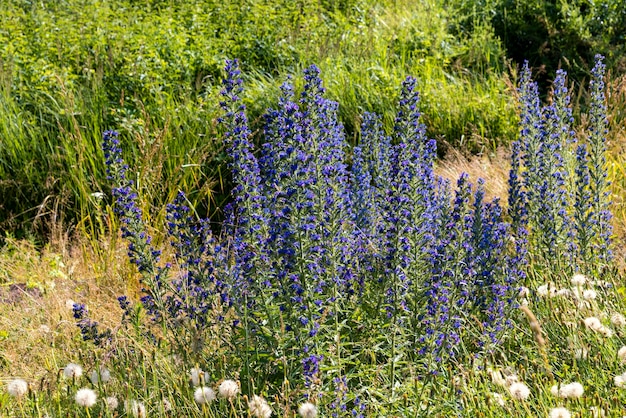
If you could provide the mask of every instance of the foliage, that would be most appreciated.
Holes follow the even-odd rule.
[[[66,0],[61,2],[4,1],[0,7],[0,196],[1,228],[6,230],[42,232],[51,218],[59,218],[93,235],[112,227],[98,196],[109,194],[99,143],[102,130],[116,125],[123,134],[126,159],[138,168],[137,181],[143,188],[141,207],[145,209],[164,208],[180,189],[190,190],[187,197],[201,213],[215,215],[229,189],[224,150],[214,122],[219,112],[218,96],[224,56],[238,56],[246,72],[249,87],[243,99],[249,108],[252,132],[260,131],[263,111],[280,96],[279,86],[287,74],[296,74],[312,62],[318,62],[328,78],[329,97],[342,103],[338,113],[351,142],[358,134],[361,113],[372,110],[383,115],[385,130],[393,129],[395,87],[410,73],[418,76],[423,97],[423,109],[431,136],[440,136],[453,146],[460,143],[475,152],[514,137],[514,108],[502,73],[504,58],[498,43],[490,37],[488,51],[475,48],[484,38],[453,37],[446,28],[453,17],[435,0],[383,2],[356,0],[337,2],[300,1],[248,2],[201,0],[181,2],[116,0],[111,2]],[[484,75],[468,74],[469,67],[484,69]],[[156,217],[162,224],[165,214],[162,210]]]
[[[531,68],[540,68],[539,80],[541,87],[546,87],[550,81],[555,79],[557,70],[562,68],[568,71],[572,79],[580,83],[590,75],[593,66],[595,53],[600,53],[606,56],[610,68],[621,73],[624,69],[624,53],[625,41],[623,29],[626,23],[626,3],[622,0],[580,1],[545,1],[485,0],[478,2],[468,2],[452,0],[447,3],[455,8],[463,17],[459,20],[459,31],[471,31],[475,25],[489,25],[497,38],[501,40],[508,57],[520,64],[527,59]]]

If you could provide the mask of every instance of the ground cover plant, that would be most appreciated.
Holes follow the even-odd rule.
[[[120,133],[104,132],[103,151],[123,238],[128,242],[128,255],[140,278],[140,295],[119,295],[120,316],[116,322],[103,325],[88,307],[90,300],[69,301],[66,315],[76,327],[75,351],[66,352],[38,380],[9,379],[0,406],[8,416],[369,416],[621,416],[623,402],[624,320],[623,286],[613,263],[605,142],[607,131],[603,59],[597,56],[590,87],[592,102],[585,131],[575,135],[565,72],[558,72],[549,103],[543,106],[527,65],[520,79],[520,134],[512,146],[507,204],[485,199],[485,182],[462,175],[453,183],[435,174],[436,142],[425,133],[415,79],[409,77],[402,83],[393,132],[387,135],[377,114],[364,114],[359,145],[350,147],[338,117],[338,104],[327,98],[318,67],[307,67],[298,94],[291,80],[283,83],[278,103],[265,113],[262,148],[255,153],[250,127],[241,98],[244,87],[237,61],[228,61],[221,96],[222,124],[234,184],[232,200],[218,234],[210,219],[200,218],[182,191],[165,208],[169,243],[157,249],[138,196],[143,192],[122,156]],[[63,274],[63,266],[53,258],[47,261]]]

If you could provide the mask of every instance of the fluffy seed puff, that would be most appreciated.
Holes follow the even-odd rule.
[[[558,407],[550,410],[549,418],[570,418],[571,414],[568,409],[567,409],[563,407]]]
[[[272,411],[266,400],[261,397],[255,394],[252,399],[248,403],[249,410],[251,415],[257,418],[268,418],[272,415]]]
[[[195,390],[194,394],[194,398],[196,402],[200,405],[208,404],[216,399],[216,394],[214,390],[208,387],[200,387]]]
[[[553,385],[551,388],[551,392],[553,396],[563,398],[579,398],[583,395],[584,391],[584,387],[578,382],[573,382],[568,384],[562,385]]]
[[[317,407],[313,404],[309,402],[308,402],[301,404],[298,409],[298,411],[299,415],[303,418],[316,418],[318,413]]]
[[[96,404],[97,397],[96,393],[92,390],[88,388],[84,388],[77,391],[75,397],[76,402],[79,406],[87,408],[91,407]]]
[[[14,379],[7,384],[7,392],[12,396],[16,398],[20,398],[27,394],[28,390],[28,383],[21,379]]]
[[[583,286],[587,281],[587,277],[581,274],[575,274],[571,279],[571,284],[578,287]]]
[[[518,400],[526,400],[530,395],[530,390],[527,385],[521,382],[514,382],[509,387],[509,392],[512,398]]]
[[[117,409],[119,405],[119,403],[117,397],[113,396],[109,396],[104,399],[104,402],[107,409],[112,411]]]
[[[619,313],[616,313],[612,314],[610,319],[612,324],[618,328],[622,328],[626,326],[626,317],[623,315]]]
[[[190,374],[190,379],[191,381],[193,386],[195,387],[199,386],[204,383],[207,383],[209,378],[209,374],[198,367],[191,369]]]
[[[146,410],[145,405],[141,402],[134,400],[130,400],[125,402],[125,408],[127,415],[131,416],[135,418],[146,418]]]
[[[614,377],[614,383],[616,387],[622,388],[626,387],[626,371],[624,374],[618,375]]]
[[[586,327],[605,336],[610,338],[613,334],[613,331],[607,327],[603,325],[599,319],[595,317],[589,317],[584,319],[584,323]]]
[[[63,369],[63,373],[64,377],[69,379],[74,378],[76,379],[81,377],[83,373],[83,371],[82,367],[77,364],[71,363],[70,363]]]
[[[220,398],[223,398],[228,400],[232,400],[238,395],[240,391],[239,386],[234,380],[225,380],[218,386],[218,393]]]

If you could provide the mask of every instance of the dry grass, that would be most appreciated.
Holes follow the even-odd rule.
[[[497,197],[503,205],[507,205],[508,183],[508,174],[510,167],[509,158],[510,152],[502,146],[495,154],[487,154],[468,157],[456,150],[450,150],[445,159],[437,163],[436,172],[439,175],[449,180],[452,185],[455,185],[459,177],[463,173],[468,173],[471,183],[475,184],[479,178],[485,179],[486,199],[490,200]]]
[[[107,250],[107,243],[102,242],[99,255],[80,242],[54,241],[41,250],[26,241],[8,240],[7,246],[0,250],[0,275],[4,279],[0,291],[0,381],[19,376],[33,382],[45,376],[53,379],[60,368],[71,362],[80,360],[72,357],[77,352],[76,348],[82,343],[69,301],[86,304],[93,319],[108,326],[119,324],[120,310],[117,306],[116,296],[136,290],[136,280],[132,274],[122,246]]]

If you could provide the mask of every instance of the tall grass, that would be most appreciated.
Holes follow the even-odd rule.
[[[139,181],[155,189],[145,194],[144,206],[159,208],[181,188],[189,189],[195,205],[199,196],[204,212],[213,213],[228,191],[223,162],[223,148],[215,128],[217,82],[222,76],[221,64],[226,56],[240,58],[250,87],[244,98],[255,133],[264,110],[278,99],[278,87],[287,74],[296,74],[315,61],[329,77],[328,96],[341,102],[340,117],[352,142],[357,136],[363,111],[382,113],[386,129],[392,129],[394,90],[409,73],[418,77],[430,134],[439,136],[453,146],[460,144],[476,152],[512,138],[515,129],[514,112],[502,73],[505,60],[498,42],[484,31],[461,37],[452,36],[447,29],[454,17],[436,0],[380,2],[356,0],[334,3],[307,1],[287,2],[216,2],[205,0],[177,3],[154,1],[133,2],[122,0],[110,2],[69,0],[55,3],[7,2],[0,6],[1,26],[0,77],[3,81],[0,158],[1,225],[4,230],[41,232],[52,215],[89,232],[100,229],[96,215],[99,205],[93,194],[108,191],[97,143],[101,130],[114,127],[124,133],[126,158],[139,170]],[[478,67],[484,75],[467,73]]]

